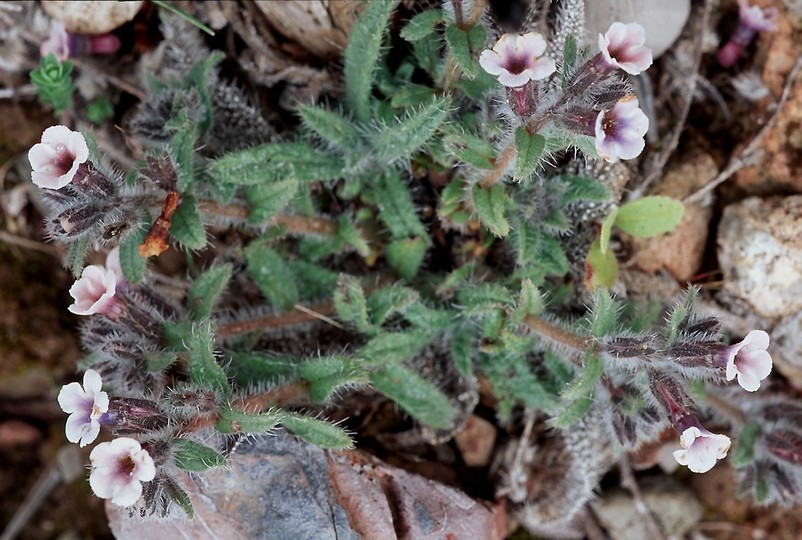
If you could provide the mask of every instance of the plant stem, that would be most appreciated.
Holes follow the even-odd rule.
[[[333,313],[333,305],[328,301],[308,308],[296,306],[296,311],[265,316],[245,321],[239,321],[218,326],[215,332],[215,336],[223,338],[231,337],[255,331],[273,329],[322,320],[326,321],[329,314]]]
[[[543,337],[558,344],[569,348],[579,353],[584,353],[592,341],[592,338],[586,338],[564,329],[539,317],[527,315],[524,322],[528,327]]]
[[[513,140],[502,152],[496,159],[494,163],[494,168],[486,173],[480,180],[480,184],[485,188],[489,188],[500,181],[503,177],[505,172],[516,156],[516,150],[514,142]]]

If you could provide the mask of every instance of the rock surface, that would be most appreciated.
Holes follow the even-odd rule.
[[[243,443],[229,459],[230,467],[210,470],[186,482],[196,514],[190,521],[177,509],[167,519],[128,517],[128,510],[108,505],[107,511],[114,536],[119,539],[166,538],[220,539],[307,539],[407,538],[411,539],[472,538],[500,539],[505,536],[504,513],[498,509],[491,510],[456,489],[384,464],[357,451],[327,452],[282,433]]]
[[[761,315],[776,318],[792,314],[802,309],[802,195],[768,199],[750,198],[725,208],[718,232],[718,257],[724,276],[724,289],[732,294],[745,300]]]

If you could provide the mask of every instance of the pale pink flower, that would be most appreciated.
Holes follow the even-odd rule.
[[[731,444],[730,438],[725,435],[712,433],[700,426],[690,426],[683,431],[680,438],[682,449],[674,452],[674,457],[679,464],[688,467],[692,472],[703,473],[711,470],[718,460],[726,456]]]
[[[737,377],[738,384],[746,390],[752,392],[759,389],[761,381],[769,375],[772,369],[772,359],[767,350],[769,343],[769,335],[763,330],[751,330],[742,341],[726,348],[724,352],[726,359],[726,377],[729,382]]]
[[[546,78],[556,70],[556,64],[551,58],[542,57],[548,45],[542,35],[534,32],[530,32],[523,35],[513,34],[504,34],[492,48],[482,52],[479,59],[481,67],[490,74],[497,76],[500,83],[505,86],[513,88],[524,86],[527,82]]]
[[[739,24],[755,32],[760,32],[770,30],[776,30],[776,26],[774,23],[777,13],[776,9],[772,8],[763,9],[758,6],[750,6],[746,0],[739,0]]]
[[[32,175],[32,182],[43,189],[59,189],[70,183],[75,177],[78,172],[80,165],[86,162],[89,156],[88,147],[85,139],[81,133],[74,131],[62,125],[48,127],[44,132],[40,143],[33,146],[28,153],[29,160],[33,170]]]
[[[604,35],[600,34],[598,39],[599,47],[606,63],[611,67],[619,68],[632,75],[637,75],[651,66],[653,60],[651,50],[645,46],[645,31],[643,27],[636,23],[625,24],[620,22],[614,22]]]
[[[80,315],[89,315],[97,313],[112,314],[117,303],[115,295],[118,279],[114,271],[101,265],[91,265],[84,268],[81,276],[68,291],[75,301],[67,308],[70,312]]]
[[[649,124],[648,119],[638,106],[639,102],[635,96],[628,96],[618,101],[610,111],[601,111],[596,118],[595,129],[595,146],[598,153],[608,162],[614,162],[620,159],[633,159],[641,153],[645,146],[644,136],[648,130]]]
[[[59,62],[63,62],[70,57],[70,37],[63,23],[52,19],[50,26],[50,31],[47,40],[40,45],[40,53],[41,57],[45,57],[49,54],[53,54]]]
[[[66,424],[66,435],[68,440],[73,443],[78,442],[82,448],[97,439],[100,429],[100,424],[98,420],[109,409],[109,398],[107,393],[102,390],[102,381],[100,375],[95,371],[90,369],[85,372],[83,379],[83,387],[76,382],[63,386],[58,396],[58,402],[63,411],[69,414]]]
[[[120,250],[119,245],[108,252],[106,259],[106,269],[111,270],[115,275],[118,283],[124,282],[125,278],[121,267],[120,260]]]
[[[156,472],[154,461],[150,455],[135,439],[122,437],[109,442],[100,443],[92,450],[90,457],[92,468],[89,481],[93,492],[102,499],[110,499],[112,503],[122,507],[134,505],[141,497],[143,489],[141,483],[153,480]]]
[[[63,23],[53,20],[51,24],[48,39],[40,45],[40,56],[44,57],[51,53],[61,62],[65,62],[68,58],[82,55],[93,54],[107,55],[116,53],[121,48],[121,41],[116,35],[109,33],[97,35],[90,35],[74,34],[67,31]]]

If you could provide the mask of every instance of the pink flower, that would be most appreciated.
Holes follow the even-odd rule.
[[[649,124],[648,118],[638,107],[638,99],[634,96],[627,96],[616,103],[611,111],[601,111],[596,118],[595,129],[595,146],[598,153],[608,162],[614,162],[620,159],[632,159],[638,156],[645,146],[644,136],[648,130]]]
[[[42,135],[41,143],[34,145],[28,153],[29,160],[33,170],[32,175],[32,182],[43,189],[59,189],[70,183],[76,176],[79,170],[79,166],[87,161],[89,153],[85,139],[81,133],[73,131],[62,125],[58,125],[47,128]]]
[[[739,23],[754,32],[760,32],[770,30],[776,30],[776,26],[774,23],[777,13],[776,9],[769,8],[764,10],[758,6],[749,6],[745,0],[739,0]]]
[[[70,414],[66,423],[66,435],[68,440],[73,443],[79,442],[81,448],[97,439],[100,429],[99,418],[109,410],[109,398],[107,393],[101,390],[102,386],[101,376],[95,371],[90,369],[83,376],[83,388],[76,382],[63,386],[58,396],[58,402],[63,411]]]
[[[47,40],[40,45],[40,53],[41,57],[45,57],[49,54],[53,54],[59,62],[63,62],[70,57],[70,37],[66,30],[64,24],[59,21],[51,20],[50,31]]]
[[[513,88],[524,86],[527,82],[546,78],[556,70],[556,65],[553,59],[542,57],[548,45],[542,35],[533,31],[524,35],[510,34],[503,35],[492,48],[482,52],[479,61],[482,68],[491,75],[496,75],[502,85]]]
[[[119,245],[108,252],[106,259],[106,268],[114,273],[117,279],[117,283],[125,282],[125,278],[121,268],[120,259],[120,250]]]
[[[651,66],[653,60],[651,50],[645,46],[645,31],[643,27],[636,23],[625,24],[620,22],[614,22],[604,35],[599,34],[599,47],[605,61],[610,68],[619,68],[632,75],[637,75]]]
[[[69,291],[75,302],[67,308],[71,312],[80,315],[89,315],[97,313],[112,314],[117,303],[115,295],[118,278],[114,271],[101,265],[91,265],[84,268],[80,279],[75,282]]]
[[[742,341],[725,349],[726,361],[726,377],[729,382],[737,377],[738,384],[746,390],[752,392],[759,389],[761,381],[769,375],[772,369],[772,359],[767,350],[769,343],[769,336],[764,330],[751,330]]]
[[[92,450],[90,457],[92,468],[89,481],[93,492],[102,499],[111,499],[112,503],[122,507],[134,505],[141,497],[143,489],[141,483],[153,480],[156,472],[154,461],[146,450],[142,449],[140,443],[133,439],[122,437],[109,442],[100,443]]]
[[[674,452],[674,457],[679,464],[688,467],[692,472],[701,473],[707,472],[715,465],[717,460],[725,457],[731,444],[730,438],[724,435],[712,433],[700,426],[690,426],[683,431],[680,438],[682,449]]]
[[[48,39],[40,45],[40,56],[44,57],[52,53],[60,63],[71,57],[89,54],[115,54],[121,47],[120,39],[116,35],[108,33],[97,35],[90,35],[74,34],[67,32],[64,24],[59,21],[52,20]]]

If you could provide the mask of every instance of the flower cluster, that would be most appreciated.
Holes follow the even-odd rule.
[[[609,162],[638,157],[645,146],[644,138],[649,126],[648,118],[639,107],[637,98],[629,92],[620,97],[609,88],[616,82],[609,77],[616,69],[637,76],[652,64],[652,53],[645,45],[645,31],[637,23],[625,24],[616,21],[598,40],[600,52],[577,71],[567,83],[565,92],[561,97],[549,100],[553,103],[543,111],[538,111],[539,81],[549,78],[557,71],[554,60],[544,56],[548,44],[541,34],[531,32],[523,35],[506,34],[499,39],[492,49],[486,50],[480,55],[480,64],[485,71],[498,77],[499,83],[507,88],[508,101],[514,113],[526,122],[541,122],[560,117],[564,126],[578,134],[594,137],[597,154]]]

